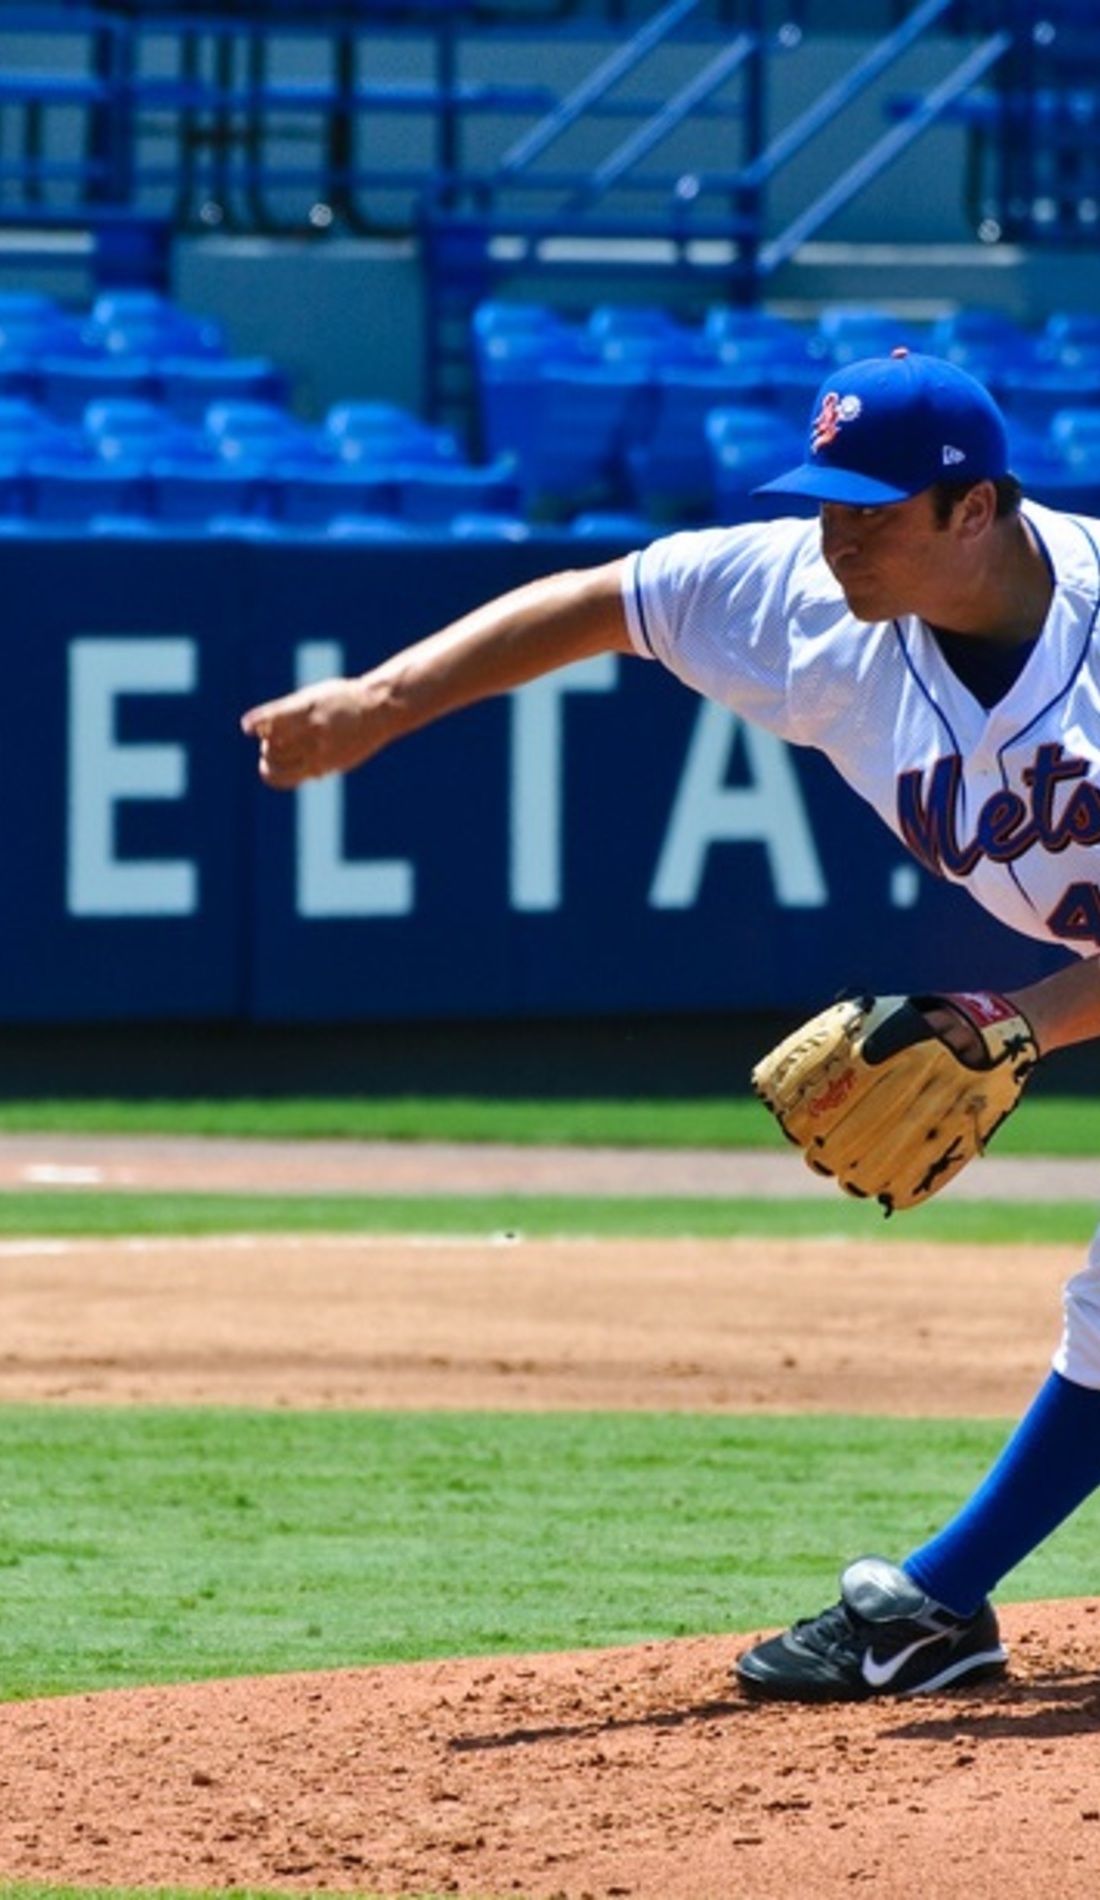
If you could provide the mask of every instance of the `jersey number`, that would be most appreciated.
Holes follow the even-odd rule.
[[[1047,920],[1049,926],[1060,938],[1073,941],[1088,941],[1100,947],[1100,887],[1082,882],[1070,885]]]

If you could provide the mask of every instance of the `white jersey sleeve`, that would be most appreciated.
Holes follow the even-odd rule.
[[[857,641],[861,632],[865,659],[868,629],[858,628],[821,556],[818,521],[793,519],[677,534],[656,541],[629,558],[624,579],[624,605],[632,640],[639,655],[657,659],[689,686],[796,744],[827,745],[827,685],[831,675],[839,689],[835,713],[852,720],[852,667],[859,668]]]

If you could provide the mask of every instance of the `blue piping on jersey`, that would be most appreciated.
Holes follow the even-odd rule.
[[[631,587],[640,630],[646,646],[651,656],[656,660],[658,657],[647,627],[644,606],[641,596],[637,578],[638,564],[635,560],[631,577]]]
[[[901,622],[895,618],[892,623],[895,635],[901,650],[906,667],[916,687],[939,722],[945,730],[951,750],[961,755],[961,747],[946,715],[933,697],[918,670],[909,649]]]

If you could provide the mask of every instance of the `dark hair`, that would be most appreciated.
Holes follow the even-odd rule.
[[[932,485],[933,504],[937,526],[946,526],[954,509],[977,483],[970,480],[953,482],[945,481]],[[995,518],[1002,519],[1016,512],[1022,500],[1022,489],[1019,481],[1012,473],[993,480],[996,496]]]

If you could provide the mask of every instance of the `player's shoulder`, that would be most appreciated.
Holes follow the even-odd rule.
[[[1100,518],[1027,500],[1021,505],[1023,517],[1040,540],[1058,582],[1065,587],[1076,582],[1095,593],[1100,587]]]
[[[636,557],[650,573],[675,571],[700,573],[707,570],[753,571],[762,575],[777,574],[794,567],[822,564],[820,530],[816,516],[811,519],[792,517],[774,518],[677,531],[656,539]]]

